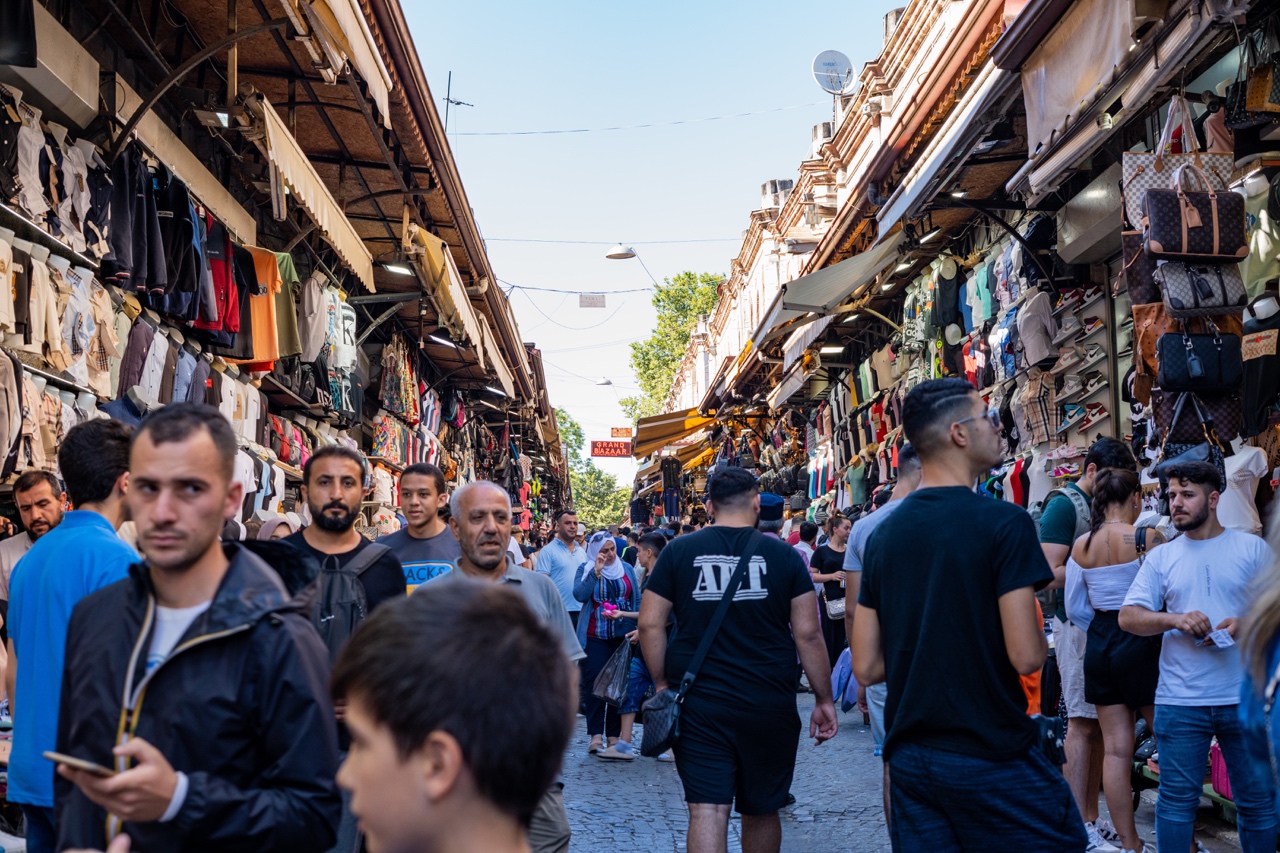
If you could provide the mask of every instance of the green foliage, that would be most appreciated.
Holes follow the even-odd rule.
[[[659,413],[671,389],[699,315],[711,313],[717,301],[717,288],[726,279],[718,274],[685,271],[658,286],[652,300],[657,313],[655,329],[647,339],[631,344],[631,365],[641,387],[641,394],[620,400],[625,414],[633,420]]]
[[[579,519],[590,530],[622,523],[629,499],[629,489],[619,486],[615,477],[597,468],[589,457],[584,457],[585,440],[581,426],[564,409],[555,409],[555,415],[560,434],[563,451],[570,469],[570,479],[575,508]]]

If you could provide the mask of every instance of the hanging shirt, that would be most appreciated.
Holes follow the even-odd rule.
[[[303,350],[299,330],[295,294],[300,284],[292,257],[286,253],[275,253],[282,286],[276,294],[276,314],[278,345],[280,357],[288,357],[301,354]]]

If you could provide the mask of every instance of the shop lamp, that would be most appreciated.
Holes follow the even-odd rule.
[[[243,108],[239,106],[222,107],[210,106],[195,107],[191,109],[192,114],[202,125],[213,128],[230,128],[232,117],[243,115]]]
[[[413,272],[407,263],[400,262],[388,262],[381,265],[388,272],[399,275],[408,276],[412,276]]]
[[[845,347],[841,345],[827,345],[829,346],[824,346],[819,349],[820,354],[839,354],[844,351]]]
[[[914,266],[915,261],[908,257],[906,258],[895,267],[894,274],[904,272],[910,269]]]
[[[457,344],[451,340],[447,339],[435,334],[427,334],[427,339],[441,345],[449,346],[457,348]]]
[[[936,227],[931,231],[919,239],[921,244],[932,241],[942,234],[942,230],[940,227]]]
[[[605,257],[608,259],[621,260],[636,258],[635,250],[618,243],[607,252]]]
[[[506,397],[507,395],[505,391],[492,385],[486,385],[481,389],[497,395],[501,397]]]
[[[860,317],[860,313],[856,312],[851,314],[840,322],[844,323],[848,323],[852,322],[856,320]]]
[[[961,190],[959,191],[955,191],[950,193],[951,196],[955,198],[966,198],[969,192]]]
[[[894,285],[893,282],[887,282],[881,285],[882,291],[888,291],[892,289]]]

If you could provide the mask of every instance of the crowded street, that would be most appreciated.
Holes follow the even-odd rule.
[[[1280,0],[860,0],[798,8],[752,0],[615,4],[502,0],[6,0],[0,4],[0,853],[1172,853],[1279,853],[1280,830]]]

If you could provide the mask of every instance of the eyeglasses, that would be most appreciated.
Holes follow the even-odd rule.
[[[957,425],[980,419],[985,419],[993,429],[999,431],[1002,426],[1002,419],[999,411],[995,409],[989,409],[981,414],[965,418],[955,422]]]

